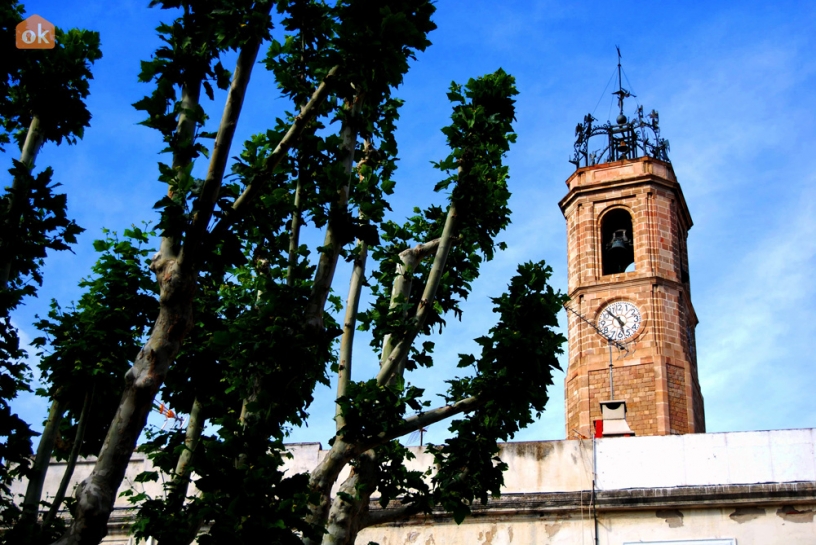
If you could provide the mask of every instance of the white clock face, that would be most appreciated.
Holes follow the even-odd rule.
[[[603,335],[614,340],[625,340],[630,338],[636,334],[640,329],[642,325],[642,316],[640,311],[636,305],[628,302],[616,302],[606,306],[601,312],[598,318],[598,326]]]

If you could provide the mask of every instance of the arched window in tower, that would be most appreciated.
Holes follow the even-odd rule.
[[[626,272],[635,270],[634,259],[633,225],[631,216],[625,209],[617,208],[606,213],[601,221],[602,269],[604,275]]]

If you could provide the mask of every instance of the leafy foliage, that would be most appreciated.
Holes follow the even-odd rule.
[[[144,247],[154,233],[134,227],[125,230],[121,239],[115,234],[105,230],[106,238],[94,241],[94,247],[101,255],[93,267],[91,276],[81,281],[80,285],[85,291],[75,306],[63,310],[54,299],[47,318],[38,320],[35,325],[44,335],[33,340],[32,345],[39,349],[41,381],[48,387],[39,389],[36,393],[57,403],[66,416],[61,419],[54,451],[45,454],[49,458],[66,459],[73,449],[80,418],[86,419],[86,430],[76,453],[83,456],[95,456],[105,438],[108,423],[115,414],[128,359],[136,352],[156,314],[155,288],[148,269],[150,249]],[[40,524],[33,528],[23,521],[3,535],[4,543],[14,543],[24,539],[33,543],[51,543],[64,529],[64,521],[58,517],[50,525]],[[91,403],[83,416],[85,397],[91,395]]]
[[[567,297],[554,291],[547,283],[552,271],[543,262],[520,265],[505,294],[492,299],[499,321],[487,335],[476,339],[482,350],[480,356],[460,354],[459,367],[473,367],[475,376],[450,380],[446,399],[449,403],[472,397],[478,397],[486,401],[465,419],[454,420],[448,429],[455,435],[442,445],[428,447],[434,456],[437,470],[433,478],[436,500],[452,513],[459,523],[469,511],[469,506],[476,500],[486,503],[489,495],[498,496],[503,482],[502,473],[507,467],[498,457],[498,441],[508,441],[521,429],[532,423],[534,415],[539,417],[548,400],[547,387],[552,385],[552,369],[560,369],[557,357],[566,338],[552,329],[558,325],[556,316]]]
[[[152,536],[168,543],[182,542],[203,523],[211,525],[203,540],[231,543],[254,540],[260,530],[285,542],[294,539],[293,529],[314,536],[316,531],[304,521],[309,498],[303,478],[283,478],[280,466],[285,456],[282,443],[288,426],[303,423],[316,381],[327,382],[326,370],[336,366],[332,346],[339,329],[330,314],[323,316],[323,328],[315,329],[303,320],[303,310],[313,297],[313,271],[305,245],[298,250],[294,260],[280,249],[288,245],[295,187],[304,195],[299,213],[316,227],[331,225],[343,254],[344,246],[367,233],[375,234],[388,206],[383,196],[392,191],[396,143],[393,136],[399,101],[390,97],[391,88],[400,82],[409,57],[428,45],[423,33],[432,28],[430,3],[416,2],[341,2],[331,6],[310,2],[280,3],[284,29],[291,33],[280,42],[272,39],[265,65],[276,74],[282,93],[293,98],[297,109],[333,66],[342,67],[333,83],[330,99],[321,107],[294,149],[272,172],[267,168],[269,157],[297,117],[289,112],[273,128],[248,140],[233,168],[234,178],[222,185],[213,219],[223,221],[238,197],[252,187],[264,187],[251,206],[212,239],[199,274],[195,308],[196,324],[169,374],[161,396],[175,407],[190,407],[196,400],[204,405],[206,417],[219,431],[202,437],[191,463],[201,495],[180,506],[174,497],[179,483],[169,485],[167,498],[144,501],[136,526],[136,536]],[[142,80],[154,79],[157,91],[135,106],[142,110],[153,104],[167,119],[152,114],[146,124],[161,131],[174,155],[174,164],[195,159],[205,148],[191,139],[191,153],[186,156],[175,125],[180,113],[176,89],[190,85],[188,61],[172,46],[159,51]],[[201,181],[187,178],[193,162],[181,169],[160,165],[161,179],[170,185],[170,194],[156,205],[163,209],[163,235],[178,238],[192,216]],[[143,448],[160,468],[174,475],[178,455],[185,450],[180,432],[157,433]],[[182,18],[173,25],[174,39],[182,44],[208,32],[205,4],[190,7],[200,18]],[[359,168],[360,183],[349,190],[347,134],[358,134],[364,141]],[[345,190],[360,213],[355,217],[336,197]],[[206,58],[212,63],[226,44],[209,41]],[[380,53],[364,52],[364,43],[373,37],[383,42]],[[330,121],[340,121],[339,135],[328,130]],[[206,118],[196,113],[195,122],[200,125]],[[358,53],[349,52],[352,41]],[[386,63],[379,54],[391,55]]]
[[[54,455],[59,459],[65,457],[71,448],[85,396],[90,391],[94,392],[89,427],[80,452],[83,457],[96,454],[104,440],[107,424],[114,415],[124,375],[128,368],[127,361],[138,351],[146,333],[156,316],[156,289],[149,270],[149,239],[154,233],[135,227],[124,230],[121,240],[115,233],[105,232],[107,238],[94,241],[94,247],[101,255],[92,268],[92,276],[82,280],[79,285],[85,292],[73,308],[62,309],[54,299],[47,317],[34,324],[44,335],[35,339],[32,344],[39,349],[41,379],[48,387],[39,391],[40,395],[62,399],[68,415],[62,426]]]
[[[9,484],[13,479],[26,474],[30,461],[32,432],[27,423],[11,411],[10,403],[20,392],[29,391],[30,372],[23,360],[26,356],[11,317],[26,296],[36,295],[37,286],[42,284],[42,268],[47,252],[69,249],[82,229],[67,217],[66,196],[53,192],[59,184],[52,181],[53,171],[48,167],[35,175],[32,158],[27,164],[14,160],[10,172],[13,182],[0,197],[0,370],[0,445],[0,516],[4,525],[9,526],[20,513],[9,496]],[[82,137],[91,117],[83,101],[89,95],[90,66],[101,57],[98,32],[74,29],[67,31],[55,29],[56,47],[50,50],[19,50],[7,39],[0,55],[0,151],[5,151],[12,138],[22,148],[35,119],[37,130],[30,140],[32,149],[24,150],[24,156],[33,157],[44,142],[67,142],[72,144]],[[0,5],[0,29],[10,37],[25,14],[23,5],[13,1]]]
[[[40,322],[53,351],[43,354],[42,369],[53,385],[48,394],[68,400],[70,413],[91,382],[109,393],[152,322],[154,330],[127,376],[147,373],[156,387],[138,389],[128,382],[120,404],[143,417],[161,384],[160,398],[178,413],[195,413],[187,429],[152,430],[141,447],[156,467],[135,480],[148,483],[169,475],[162,498],[130,490],[123,492],[138,509],[133,528],[136,538],[155,538],[165,545],[191,542],[234,545],[255,542],[259,534],[272,543],[317,543],[330,530],[332,542],[352,543],[365,523],[371,493],[379,491],[382,508],[398,498],[408,514],[444,506],[460,522],[474,502],[499,493],[503,468],[496,442],[509,439],[544,409],[563,338],[552,330],[563,297],[546,284],[551,271],[542,263],[521,265],[507,292],[493,299],[499,322],[478,340],[480,355],[460,355],[464,376],[450,379],[444,407],[433,409],[423,390],[410,384],[407,373],[434,366],[432,332],[442,332],[451,315],[459,320],[482,264],[506,246],[497,238],[510,222],[507,153],[514,140],[516,83],[503,70],[451,86],[452,122],[443,129],[451,152],[435,165],[444,178],[434,187],[448,202],[420,207],[402,224],[391,219],[388,198],[394,191],[398,151],[395,133],[402,101],[392,95],[418,52],[428,47],[434,6],[426,0],[253,1],[199,0],[156,0],[150,5],[172,10],[174,20],[157,28],[162,44],[138,76],[153,90],[133,106],[147,115],[142,124],[158,131],[172,160],[158,164],[158,177],[168,190],[156,204],[162,244],[151,265],[160,289],[146,275],[146,232],[126,231],[127,242],[112,237],[96,245],[103,255],[79,305],[64,312],[55,302],[48,319]],[[360,328],[369,330],[387,376],[348,382],[339,400],[338,428],[327,463],[308,476],[285,473],[287,430],[306,421],[316,385],[351,366],[336,355],[337,336],[350,343],[356,322],[347,318],[342,329],[333,317],[344,305],[331,291],[335,270],[345,261],[360,269],[369,251],[376,267],[366,283],[374,303],[359,315]],[[236,81],[222,63],[228,50],[253,55],[260,40],[270,43],[263,63],[292,104],[269,129],[248,139],[232,164],[231,177],[222,181],[225,126],[219,126],[218,145],[209,150],[202,139],[212,138],[202,92],[212,101],[215,87],[236,89]],[[409,471],[404,463],[414,455],[396,440],[422,423],[465,412],[471,416],[450,422],[451,439],[431,448],[437,464],[434,472]],[[81,487],[77,528],[106,517],[90,487]],[[111,427],[118,459],[137,441],[135,416],[123,433]],[[297,243],[301,224],[325,230],[324,244],[313,248]],[[406,267],[400,254],[416,243],[436,250]],[[334,500],[331,487],[346,464],[355,471]],[[211,161],[206,181],[192,175],[201,156]],[[70,226],[48,216],[42,218],[68,234]],[[108,460],[99,473],[125,471]],[[87,446],[99,445],[101,422]],[[389,349],[398,363],[386,366]],[[116,409],[104,401],[100,413]],[[156,321],[156,290],[161,313]]]

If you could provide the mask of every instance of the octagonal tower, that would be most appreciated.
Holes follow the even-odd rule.
[[[645,120],[641,106],[632,122],[623,115],[623,99],[631,95],[619,85],[620,114],[615,122],[593,127],[594,119],[589,115],[576,130],[575,172],[567,179],[568,193],[559,204],[567,223],[568,274],[568,308],[569,365],[565,381],[567,438],[588,437],[596,432],[595,421],[601,419],[601,402],[612,399],[626,401],[628,425],[636,435],[660,435],[705,432],[703,398],[699,386],[694,332],[698,321],[691,301],[687,238],[692,222],[683,193],[668,158],[668,142],[659,136],[657,113],[653,111]],[[601,152],[589,153],[589,141],[598,135],[604,137]]]

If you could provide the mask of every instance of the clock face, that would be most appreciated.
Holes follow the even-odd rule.
[[[603,334],[609,338],[620,341],[628,339],[632,337],[640,330],[642,323],[642,316],[640,311],[636,305],[628,302],[616,302],[606,306],[601,312],[598,319],[598,327]]]

